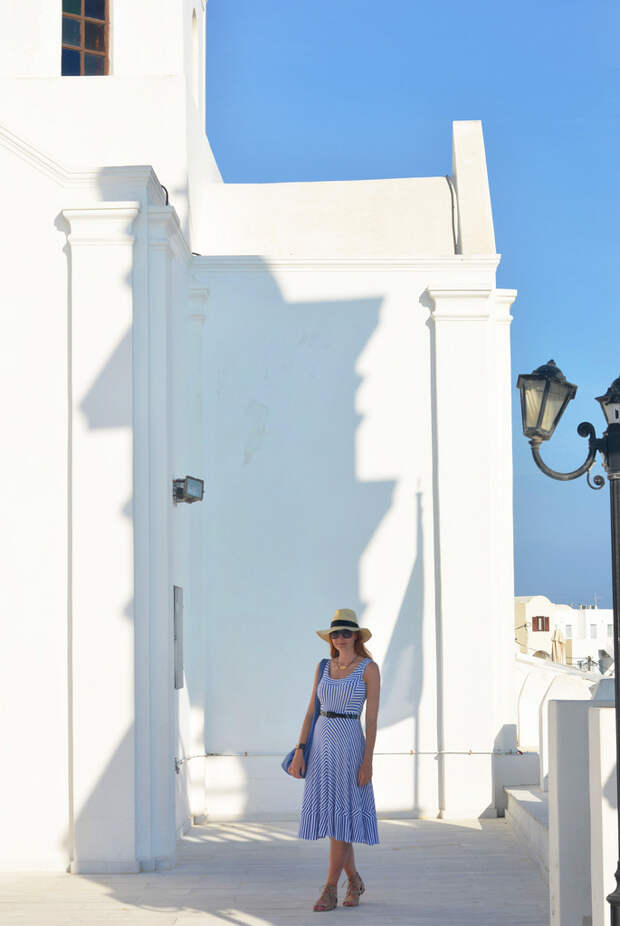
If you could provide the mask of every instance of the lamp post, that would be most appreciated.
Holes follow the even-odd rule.
[[[590,470],[594,463],[597,451],[601,453],[610,488],[613,604],[613,624],[615,675],[614,682],[615,697],[618,830],[618,863],[616,871],[616,888],[607,898],[611,908],[611,926],[620,926],[620,711],[618,707],[620,703],[620,376],[613,382],[605,394],[598,398],[608,426],[601,438],[597,438],[594,426],[588,422],[581,422],[577,429],[579,436],[588,437],[589,444],[587,458],[581,466],[569,473],[556,472],[545,464],[540,455],[540,444],[551,437],[568,403],[576,395],[577,387],[567,381],[552,359],[528,375],[520,375],[517,382],[521,397],[523,433],[529,440],[535,464],[548,476],[565,482],[585,474],[590,488],[601,489],[606,481],[598,474],[590,481]]]

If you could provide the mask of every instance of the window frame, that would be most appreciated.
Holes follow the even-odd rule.
[[[81,45],[77,46],[64,42],[61,35],[61,76],[108,76],[110,71],[110,51],[109,47],[110,25],[110,0],[104,0],[104,20],[96,19],[85,15],[85,0],[80,0],[81,13],[77,14],[61,11],[61,18],[63,26],[65,20],[78,21],[81,25]],[[92,49],[87,49],[85,45],[87,23],[92,23],[104,27],[104,51],[102,52]],[[69,51],[74,51],[80,53],[80,74],[62,74],[62,53],[65,49]],[[104,59],[104,67],[103,74],[94,75],[85,73],[85,54]]]
[[[532,617],[532,632],[549,632],[549,616],[542,616],[538,615]]]

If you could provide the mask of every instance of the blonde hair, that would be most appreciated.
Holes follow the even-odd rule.
[[[354,646],[355,653],[359,656],[372,659],[371,655],[362,642],[358,631],[352,631],[355,635]],[[336,659],[339,655],[339,651],[335,646],[331,637],[330,636],[329,641],[331,657]]]

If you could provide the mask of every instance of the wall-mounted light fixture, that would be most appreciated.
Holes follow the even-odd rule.
[[[173,503],[185,502],[190,503],[202,500],[204,495],[204,480],[194,477],[186,476],[183,478],[173,479]]]

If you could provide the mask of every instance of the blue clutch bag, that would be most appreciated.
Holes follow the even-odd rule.
[[[303,752],[305,766],[303,771],[301,777],[305,778],[312,741],[315,724],[320,711],[320,702],[317,694],[315,698],[314,714]],[[288,774],[289,767],[292,761],[296,749],[292,749],[285,757],[281,764],[282,769]],[[328,659],[323,659],[320,664],[319,671],[319,681],[322,676],[325,664]]]

